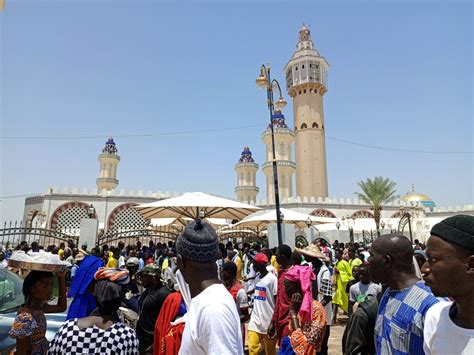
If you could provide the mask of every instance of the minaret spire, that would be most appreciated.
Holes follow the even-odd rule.
[[[309,29],[304,23],[300,30],[296,50],[284,69],[288,94],[293,98],[296,172],[296,184],[297,196],[310,198],[327,197],[328,192],[324,118],[323,97],[327,90],[327,76],[329,65],[325,58],[321,56],[314,46]]]
[[[253,158],[249,146],[244,146],[241,156],[235,166],[235,170],[237,174],[237,185],[235,189],[236,196],[238,201],[252,204],[256,204],[256,197],[260,189],[256,185],[256,173],[258,170],[258,164],[256,164]]]
[[[281,110],[275,109],[272,118],[272,123],[274,131],[276,156],[278,170],[279,190],[279,194],[282,199],[293,197],[293,176],[296,167],[291,157],[292,146],[294,139],[294,133],[287,125],[285,121],[285,117]],[[262,170],[266,177],[266,195],[267,203],[274,204],[274,181],[272,165],[273,158],[271,144],[271,125],[262,133],[262,140],[265,145],[266,151],[266,162],[262,165]]]
[[[120,157],[118,154],[118,150],[114,141],[112,137],[109,137],[106,142],[101,154],[100,153],[98,158],[100,165],[99,176],[96,181],[97,188],[99,193],[103,190],[113,190],[117,187],[119,182],[117,179],[117,167],[120,161]]]

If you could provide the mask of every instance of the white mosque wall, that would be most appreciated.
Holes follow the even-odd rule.
[[[180,195],[182,193],[170,192],[119,189],[98,194],[97,188],[79,188],[75,187],[59,188],[54,187],[47,190],[44,195],[32,196],[25,199],[25,206],[23,216],[23,222],[40,221],[42,227],[50,227],[54,213],[61,207],[74,202],[89,206],[92,204],[96,213],[100,229],[107,229],[109,219],[116,209],[126,205],[147,203]],[[308,214],[313,213],[318,210],[327,211],[341,221],[341,225],[348,225],[347,217],[359,211],[366,211],[371,212],[370,206],[362,202],[357,198],[326,198],[290,197],[281,200],[282,207]],[[412,228],[415,234],[414,238],[425,240],[429,237],[429,231],[433,225],[443,219],[453,215],[462,213],[474,216],[474,205],[438,207],[431,209],[419,210],[419,217],[413,219]],[[384,206],[381,217],[389,231],[398,227],[397,219],[393,217],[399,212],[400,201],[395,201]],[[269,204],[264,200],[250,202],[265,209],[274,208],[273,204]],[[43,217],[33,219],[39,213]],[[346,222],[342,223],[342,217],[346,217]],[[340,231],[334,230],[335,236]]]

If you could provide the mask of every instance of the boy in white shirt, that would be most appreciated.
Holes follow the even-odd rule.
[[[276,354],[276,338],[271,339],[267,334],[267,330],[272,318],[274,312],[276,295],[278,287],[277,276],[267,271],[268,257],[262,253],[257,253],[254,259],[253,266],[255,271],[259,273],[259,280],[256,285],[253,300],[253,309],[248,326],[248,341],[249,355],[259,354],[263,349],[267,355],[272,355]],[[263,341],[264,349],[260,348]]]

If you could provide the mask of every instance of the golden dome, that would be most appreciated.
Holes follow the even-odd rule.
[[[425,207],[434,207],[435,205],[434,201],[428,196],[426,195],[415,192],[413,188],[412,191],[401,197],[401,200],[407,203],[418,203],[424,206]]]

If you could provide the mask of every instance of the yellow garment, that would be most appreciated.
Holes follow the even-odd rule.
[[[276,255],[272,255],[270,263],[271,263],[271,264],[275,269],[277,272],[279,269],[279,265],[276,259]]]
[[[358,266],[362,264],[362,261],[358,258],[357,257],[351,260],[349,260],[349,264],[351,268],[351,275],[352,273],[352,272],[355,266]]]
[[[109,257],[106,267],[107,268],[116,268],[117,266],[117,260],[114,258],[113,257]]]
[[[162,268],[160,269],[165,270],[168,268],[169,264],[169,259],[167,258],[163,261],[162,266]]]
[[[348,262],[344,260],[336,262],[335,268],[340,271],[336,276],[336,281],[337,283],[336,288],[336,292],[333,297],[333,304],[339,305],[346,313],[348,310],[348,295],[346,292],[346,286],[349,280],[353,279],[352,275],[351,268]]]
[[[237,255],[233,260],[237,267],[237,280],[241,280],[242,278],[242,263],[241,258]]]
[[[63,249],[59,249],[58,254],[60,260],[64,260],[63,259],[64,250]]]
[[[276,344],[277,338],[270,339],[267,334],[262,334],[249,330],[248,333],[248,343],[249,355],[256,355],[260,354],[263,350],[266,355],[276,355]],[[264,349],[261,348],[263,344]]]

